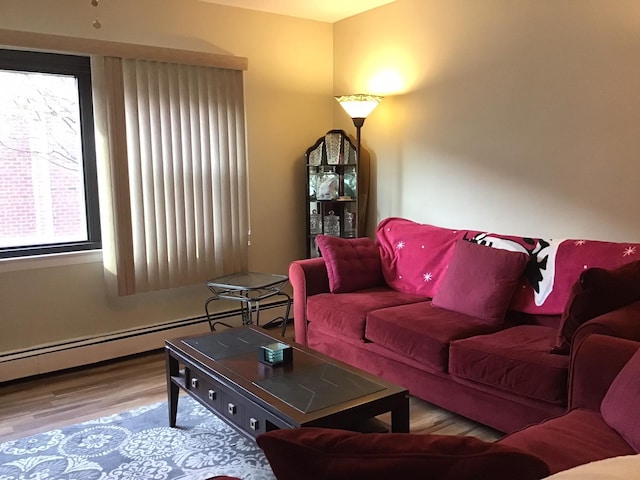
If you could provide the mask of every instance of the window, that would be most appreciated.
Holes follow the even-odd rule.
[[[101,248],[95,154],[90,61],[88,57],[19,51],[0,50],[0,258],[16,257],[95,249]]]

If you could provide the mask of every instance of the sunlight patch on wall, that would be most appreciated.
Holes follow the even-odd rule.
[[[366,85],[368,93],[383,95],[388,95],[406,93],[414,89],[426,72],[430,71],[428,63],[423,60],[419,61],[405,50],[390,46],[370,51],[366,58],[362,58],[358,66],[358,76],[360,80],[358,84]]]
[[[387,95],[400,93],[406,90],[405,79],[398,70],[389,69],[385,70],[382,70],[374,74],[374,76],[370,79],[367,91],[378,95]]]

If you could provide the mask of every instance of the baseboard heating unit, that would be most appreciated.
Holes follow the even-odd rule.
[[[208,319],[205,315],[115,332],[103,335],[69,340],[0,354],[0,382],[18,379],[86,365],[163,348],[165,339],[210,332]],[[241,325],[241,313],[239,309],[211,314],[211,320],[224,320],[234,326]],[[286,301],[269,303],[261,307],[261,311],[276,308],[282,308]]]

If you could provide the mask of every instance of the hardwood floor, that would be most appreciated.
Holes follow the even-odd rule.
[[[88,367],[35,377],[30,379],[0,384],[0,442],[5,441],[104,416],[167,399],[164,352],[159,351]]]
[[[7,441],[127,410],[167,399],[164,351],[156,351],[92,366],[0,384],[0,443]],[[412,397],[411,402],[411,433],[470,435],[490,441],[496,440],[501,434],[491,429]],[[389,419],[382,415],[380,419],[388,423]]]

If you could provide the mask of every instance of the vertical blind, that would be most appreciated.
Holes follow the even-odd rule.
[[[95,86],[98,135],[101,131],[104,177],[106,181],[104,200],[101,204],[106,231],[104,246],[105,267],[108,278],[114,279],[119,295],[170,288],[202,282],[207,278],[246,269],[248,258],[248,190],[242,71],[141,60],[110,58],[95,58],[94,73],[105,81]]]

